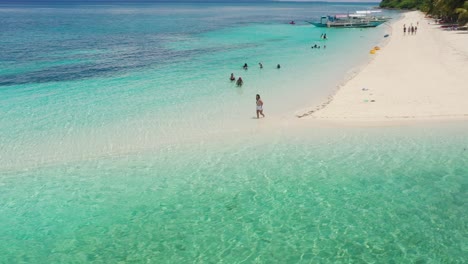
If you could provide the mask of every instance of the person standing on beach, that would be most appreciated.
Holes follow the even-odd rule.
[[[406,34],[406,26],[404,24],[403,30],[405,36]]]
[[[259,94],[257,94],[256,97],[256,109],[257,119],[259,119],[259,114],[260,114],[264,117],[266,116],[263,113],[263,101],[261,99]]]

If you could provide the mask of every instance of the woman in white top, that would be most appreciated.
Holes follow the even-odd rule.
[[[257,119],[259,118],[259,114],[260,114],[264,117],[266,116],[263,113],[263,102],[260,98],[260,96],[258,93],[256,96],[256,107]]]

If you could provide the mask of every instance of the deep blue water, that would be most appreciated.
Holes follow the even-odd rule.
[[[222,4],[199,3],[192,5],[183,3],[179,4],[142,5],[82,5],[87,2],[82,2],[78,5],[55,5],[45,4],[26,7],[11,5],[3,5],[0,10],[1,18],[0,49],[5,52],[0,53],[0,86],[5,86],[74,80],[120,74],[137,69],[158,67],[186,60],[196,56],[224,51],[225,47],[215,48],[211,47],[186,50],[175,50],[166,48],[170,43],[202,33],[232,27],[238,27],[248,24],[273,24],[293,20],[301,21],[317,19],[326,12],[343,12],[369,8],[370,4],[281,3],[251,3],[247,5],[236,3]],[[230,47],[230,49],[242,49],[243,45]]]

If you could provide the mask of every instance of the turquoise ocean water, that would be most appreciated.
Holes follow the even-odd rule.
[[[0,263],[188,263],[463,263],[467,253],[466,216],[468,161],[467,123],[438,123],[407,125],[400,127],[356,128],[326,127],[306,121],[299,123],[293,118],[295,111],[323,102],[344,79],[369,61],[369,48],[379,44],[391,29],[387,24],[375,29],[318,29],[303,22],[330,13],[343,13],[372,8],[370,4],[281,3],[212,3],[208,4],[0,6],[0,238]],[[253,120],[255,93],[260,93],[265,101],[266,120]],[[245,85],[239,89],[227,80],[231,72],[244,79]],[[328,46],[319,50],[309,48],[314,43]],[[329,41],[320,40],[321,33],[327,33]],[[244,63],[251,65],[247,71],[241,70]],[[291,20],[297,21],[294,27],[286,23]],[[258,62],[265,64],[261,71],[257,66]]]

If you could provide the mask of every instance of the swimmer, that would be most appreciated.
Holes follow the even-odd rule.
[[[247,70],[248,68],[248,66],[246,62],[243,67],[244,70]]]
[[[233,73],[231,73],[230,80],[231,81],[235,81],[235,78]]]
[[[259,64],[260,69],[263,69],[263,65],[260,61]]]
[[[243,81],[241,77],[239,77],[236,83],[237,86],[242,86],[243,85]]]
[[[281,67],[279,63],[277,66],[277,69],[280,69]]]

